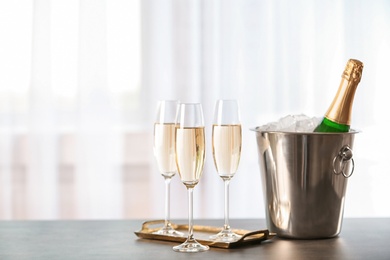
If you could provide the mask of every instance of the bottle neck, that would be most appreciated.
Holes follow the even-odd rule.
[[[331,104],[325,116],[328,119],[339,124],[350,125],[351,122],[352,106],[356,89],[359,81],[353,80],[348,81],[346,78],[342,77],[342,79],[338,91]]]

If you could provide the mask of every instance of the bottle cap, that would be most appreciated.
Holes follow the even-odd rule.
[[[346,80],[351,81],[356,81],[357,83],[360,82],[362,74],[363,67],[363,63],[361,61],[354,59],[350,59],[347,63],[344,71],[342,75]]]

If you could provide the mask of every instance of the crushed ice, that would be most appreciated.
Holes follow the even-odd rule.
[[[256,130],[265,131],[272,131],[295,132],[313,132],[316,126],[321,122],[322,118],[314,117],[310,117],[304,114],[297,115],[288,115],[279,119],[278,121],[269,123],[255,128]]]

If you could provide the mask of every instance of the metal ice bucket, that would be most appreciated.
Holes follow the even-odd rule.
[[[263,191],[265,201],[267,226],[271,232],[276,232],[279,237],[302,239],[328,238],[337,236],[341,230],[348,177],[352,175],[355,166],[352,154],[352,147],[356,131],[351,131],[347,133],[305,133],[271,132],[256,130],[256,134],[260,169],[262,177]]]

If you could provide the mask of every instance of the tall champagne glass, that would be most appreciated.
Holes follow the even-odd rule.
[[[211,236],[211,239],[228,242],[236,241],[241,237],[232,231],[229,224],[229,184],[236,172],[240,161],[242,140],[242,132],[239,113],[238,101],[234,100],[218,100],[215,106],[212,133],[212,140],[213,156],[216,169],[219,175],[222,179],[224,183],[224,194],[225,198],[224,207],[224,216],[225,222],[222,231],[215,235]]]
[[[158,102],[157,115],[154,127],[154,152],[159,170],[165,181],[165,222],[163,227],[154,233],[157,234],[176,236],[182,236],[183,233],[176,231],[172,226],[170,220],[170,185],[171,179],[177,172],[175,160],[175,149],[174,145],[175,125],[176,114],[178,109],[178,101],[172,100],[164,100]]]
[[[188,192],[189,208],[189,212],[188,237],[186,241],[180,245],[173,247],[173,251],[184,252],[200,252],[208,250],[210,247],[202,245],[194,239],[193,232],[193,190],[200,180],[204,168],[205,152],[205,135],[203,113],[201,104],[197,103],[198,104],[180,104],[179,112],[176,120],[175,139],[176,160],[177,168],[179,174],[182,182],[186,187]]]

